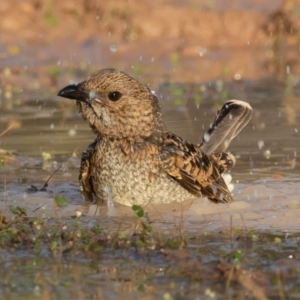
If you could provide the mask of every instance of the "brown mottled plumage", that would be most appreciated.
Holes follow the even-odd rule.
[[[84,119],[86,119],[97,136],[96,140],[83,152],[79,178],[84,198],[91,201],[95,198],[97,201],[110,200],[127,205],[139,204],[179,202],[196,197],[207,196],[212,202],[232,202],[232,196],[222,176],[235,162],[234,156],[224,152],[231,141],[248,122],[252,114],[252,110],[249,104],[236,100],[227,101],[218,113],[214,122],[199,145],[194,145],[168,131],[163,124],[158,98],[147,88],[137,81],[121,71],[110,69],[105,69],[92,74],[83,82],[76,85],[70,85],[61,90],[58,95],[64,97],[77,100],[77,105]]]

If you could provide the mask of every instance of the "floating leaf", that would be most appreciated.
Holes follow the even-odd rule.
[[[51,159],[52,157],[50,153],[46,152],[42,152],[42,155],[41,153],[43,161],[46,161]]]
[[[7,48],[7,52],[11,55],[16,55],[20,53],[20,47],[16,45],[8,45]]]
[[[278,237],[275,237],[274,240],[275,243],[280,243],[278,244],[282,243],[282,239]]]

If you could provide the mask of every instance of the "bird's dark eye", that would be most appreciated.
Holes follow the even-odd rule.
[[[122,94],[120,92],[116,91],[112,92],[111,91],[108,95],[108,98],[112,101],[118,101],[122,96]]]

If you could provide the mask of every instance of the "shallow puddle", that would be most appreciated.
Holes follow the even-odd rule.
[[[227,82],[219,81],[196,84],[178,84],[174,83],[162,84],[156,88],[156,92],[161,100],[165,122],[170,130],[195,143],[199,141],[213,119],[217,110],[226,99],[241,99],[250,103],[254,110],[254,116],[248,125],[233,142],[229,149],[237,158],[237,163],[231,173],[235,187],[233,192],[236,202],[229,205],[214,205],[202,199],[196,199],[188,210],[189,202],[175,207],[167,207],[163,212],[184,209],[187,223],[191,220],[209,224],[205,228],[216,229],[223,226],[228,226],[228,222],[256,229],[279,228],[283,230],[296,230],[299,225],[299,164],[297,160],[297,152],[300,147],[298,128],[300,115],[300,105],[297,96],[300,92],[300,88],[295,84],[292,89],[270,79],[261,82],[241,81]],[[0,190],[0,196],[9,205],[19,205],[27,207],[29,214],[42,204],[45,211],[51,210],[54,195],[63,195],[68,200],[68,207],[61,210],[61,215],[70,216],[75,214],[76,210],[82,210],[83,201],[78,190],[77,179],[81,152],[95,138],[87,123],[83,121],[77,112],[75,102],[48,96],[44,99],[22,99],[22,104],[9,109],[2,114],[2,119],[15,118],[22,123],[21,128],[2,137],[2,149],[12,150],[15,155],[4,156],[5,166],[0,169],[4,184]],[[27,190],[32,185],[40,189],[52,173],[58,169],[50,180],[47,192],[37,193]],[[127,214],[128,210],[116,207],[112,214]],[[93,215],[95,210],[92,206],[89,214]],[[53,212],[48,212],[49,216],[53,216]]]

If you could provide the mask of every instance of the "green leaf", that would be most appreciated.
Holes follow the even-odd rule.
[[[102,233],[103,229],[98,225],[97,225],[93,227],[92,226],[91,230],[94,234],[98,234]]]
[[[84,249],[85,251],[89,251],[98,252],[98,253],[103,251],[103,247],[102,247],[98,244],[95,242],[91,242],[93,243],[90,243],[84,246]]]
[[[137,211],[141,209],[141,206],[137,205],[133,205],[132,208],[134,211]]]
[[[142,208],[136,212],[137,216],[141,218],[142,217],[144,216],[144,211]]]
[[[10,211],[14,214],[22,215],[26,215],[26,209],[19,206],[9,206]]]
[[[140,248],[145,247],[145,243],[141,240],[137,240],[136,242],[136,246]]]
[[[141,284],[137,287],[137,291],[141,292],[145,292],[145,286],[142,284]]]
[[[14,214],[19,214],[19,212],[17,208],[13,206],[9,206],[10,211]]]
[[[232,254],[232,258],[235,260],[241,261],[243,257],[241,252],[239,251],[234,251]]]
[[[53,250],[57,248],[58,246],[58,242],[54,240],[54,241],[51,242],[51,249]]]
[[[55,196],[54,200],[55,200],[57,206],[61,208],[66,207],[67,205],[67,201],[65,197],[63,196]]]
[[[136,215],[140,218],[144,216],[144,211],[142,207],[138,205],[133,205],[132,208],[136,213]]]
[[[282,239],[279,237],[275,237],[274,240],[275,243],[281,244],[282,243]]]
[[[18,210],[20,214],[25,215],[26,215],[26,209],[19,206],[16,206],[17,212]]]

